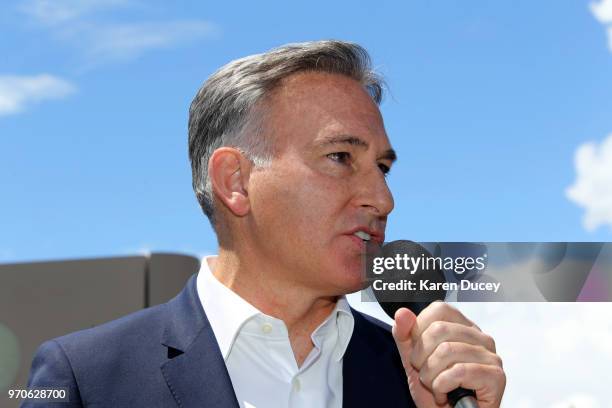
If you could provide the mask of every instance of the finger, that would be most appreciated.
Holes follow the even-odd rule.
[[[408,383],[410,392],[416,407],[431,408],[451,408],[445,401],[438,404],[435,401],[433,393],[422,384],[419,378],[419,372],[410,366],[410,367],[406,369],[408,377]]]
[[[435,378],[441,373],[457,363],[475,363],[503,367],[502,359],[497,355],[487,350],[481,346],[477,346],[464,343],[450,342],[442,342],[427,359],[423,365],[419,370],[420,380],[428,389],[432,390]]]
[[[402,307],[395,312],[395,317],[392,332],[394,338],[396,342],[403,343],[412,339],[411,334],[412,328],[416,322],[417,318],[415,314],[409,309]]]
[[[394,324],[392,328],[392,333],[396,343],[396,345],[400,354],[404,368],[410,367],[410,360],[409,358],[412,352],[413,344],[411,332],[416,322],[417,318],[413,312],[406,308],[401,308],[395,312]]]
[[[413,330],[412,335],[415,340],[419,338],[426,329],[435,321],[445,321],[464,325],[470,327],[476,327],[475,324],[465,317],[460,311],[446,303],[441,301],[435,301],[422,311],[417,318],[417,325],[416,330]]]
[[[447,393],[441,393],[435,392],[433,393],[434,399],[435,401],[438,406],[446,406],[448,402],[448,398]]]
[[[440,397],[459,387],[475,390],[476,394],[477,400],[492,406],[497,406],[503,394],[506,382],[505,374],[502,368],[497,365],[490,365],[475,363],[457,363],[448,369],[440,373],[434,380],[432,385],[435,398]]]
[[[495,343],[492,337],[480,331],[474,327],[469,327],[462,324],[442,321],[437,321],[430,324],[428,328],[422,333],[421,337],[414,342],[413,349],[410,359],[411,363],[419,370],[426,360],[434,351],[439,345],[445,342],[460,342],[482,347],[490,352],[495,353],[496,349]]]
[[[413,327],[417,319],[416,315],[409,309],[404,307],[397,310],[394,316],[394,324],[392,332],[396,341],[403,342],[410,339],[410,334]]]

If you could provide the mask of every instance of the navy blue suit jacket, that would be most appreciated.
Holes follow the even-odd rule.
[[[66,387],[69,391],[70,403],[24,403],[22,407],[56,406],[61,407],[147,407],[195,407],[238,408],[238,403],[221,353],[197,293],[195,274],[178,296],[167,303],[146,309],[105,324],[48,341],[42,344],[34,357],[28,387]],[[371,317],[352,310],[355,321],[354,330],[343,360],[343,407],[414,407],[409,391],[405,374],[389,326]]]

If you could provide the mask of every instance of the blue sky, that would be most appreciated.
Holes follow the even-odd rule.
[[[593,142],[596,156],[611,130],[612,54],[608,45],[605,18],[599,20],[588,2],[403,2],[339,2],[288,6],[282,2],[250,2],[230,8],[221,3],[141,1],[130,0],[30,1],[5,3],[0,20],[0,52],[4,56],[0,71],[0,175],[2,182],[0,260],[11,261],[122,254],[146,250],[182,251],[201,254],[215,252],[215,239],[191,192],[186,143],[187,108],[195,92],[210,73],[232,59],[289,42],[335,37],[360,42],[370,51],[375,65],[385,76],[391,89],[382,106],[387,129],[400,158],[389,179],[397,203],[388,227],[388,239],[492,241],[604,241],[612,239],[612,209],[610,188],[583,192],[592,207],[607,196],[603,218],[590,230],[583,224],[587,206],[570,200],[565,191],[578,180],[573,158],[581,145]]]
[[[381,108],[399,160],[388,179],[397,203],[388,226],[388,240],[405,239],[420,241],[612,241],[612,5],[612,1],[420,1],[334,2],[312,1],[290,5],[279,1],[234,3],[191,1],[97,0],[28,0],[3,2],[0,18],[0,167],[0,262],[124,255],[153,251],[171,251],[202,255],[216,252],[216,240],[193,195],[187,153],[186,121],[189,103],[202,82],[216,69],[230,60],[289,42],[331,38],[352,40],[366,47],[391,88]],[[600,407],[608,392],[590,377],[566,375],[567,371],[605,376],[612,361],[612,327],[598,325],[612,310],[582,306],[539,305],[536,313],[496,305],[470,310],[471,316],[498,337],[499,348],[509,356],[509,407]],[[533,351],[545,360],[537,363],[548,371],[525,370],[534,360],[521,354],[534,338],[543,339]],[[580,363],[556,357],[582,354]],[[577,326],[599,329],[575,331]]]

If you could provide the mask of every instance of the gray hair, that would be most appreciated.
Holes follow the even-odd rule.
[[[289,44],[263,53],[235,60],[222,67],[207,79],[199,90],[190,106],[188,127],[189,139],[189,154],[192,170],[192,185],[201,207],[215,229],[213,195],[208,170],[208,162],[214,151],[221,146],[236,147],[257,166],[265,166],[270,162],[273,152],[270,140],[262,135],[263,110],[260,102],[276,87],[283,78],[302,71],[326,72],[348,76],[360,82],[376,103],[380,104],[383,94],[384,82],[372,69],[369,55],[364,48],[354,43],[332,40]]]

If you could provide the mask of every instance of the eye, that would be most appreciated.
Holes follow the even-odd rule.
[[[351,154],[347,152],[335,152],[327,155],[327,157],[334,161],[335,161],[342,164],[350,164]]]
[[[386,178],[390,171],[390,167],[382,163],[380,163],[378,164],[379,168]]]

